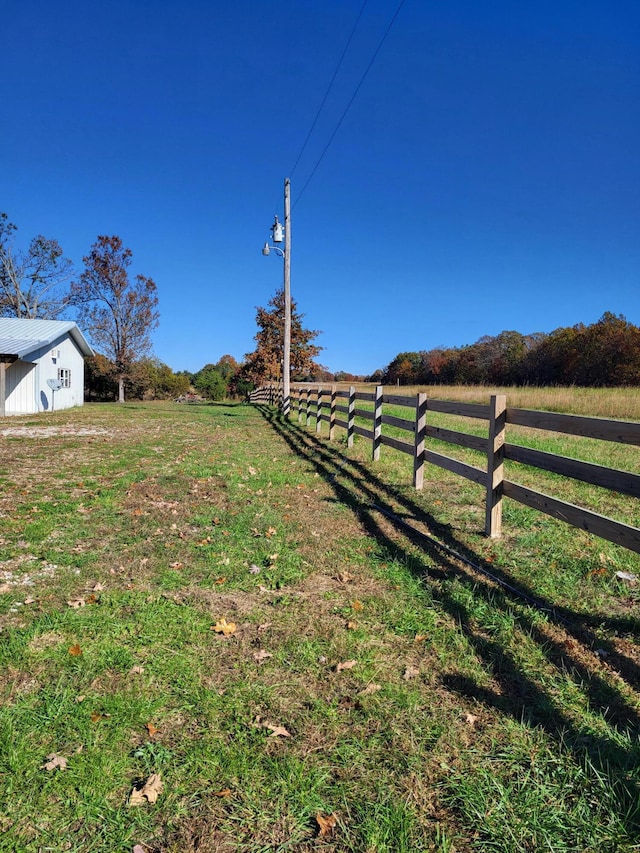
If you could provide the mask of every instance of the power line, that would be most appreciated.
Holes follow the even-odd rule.
[[[401,0],[389,24],[364,72],[336,126],[311,172],[292,206],[295,208],[315,174],[329,148],[357,95],[387,37],[393,26],[404,4],[405,0]]]
[[[289,173],[291,178],[304,152],[329,95],[350,45],[368,1],[364,0],[361,8],[344,48],[329,84],[309,130],[298,155],[292,168]]]

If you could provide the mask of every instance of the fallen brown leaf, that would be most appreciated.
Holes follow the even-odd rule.
[[[357,662],[356,660],[349,660],[342,662],[338,663],[336,667],[336,672],[340,672],[344,670],[349,670],[356,666]]]
[[[423,642],[427,639],[427,635],[425,634],[416,634],[414,638],[414,643],[419,643]]]
[[[356,622],[352,621],[348,621],[346,625],[347,630],[355,630],[358,628],[358,624]]]
[[[86,602],[84,598],[80,597],[76,597],[71,599],[67,601],[67,605],[72,608],[77,609],[85,606]]]
[[[466,713],[465,717],[465,721],[472,727],[474,727],[478,719],[478,716],[471,713]]]
[[[354,579],[353,575],[346,571],[341,571],[336,577],[337,580],[342,583],[348,583]]]
[[[57,769],[61,770],[65,770],[67,767],[67,759],[54,753],[47,755],[47,762],[41,766],[41,769],[44,769],[48,771],[52,771]]]
[[[352,609],[356,612],[362,611],[364,607],[363,603],[359,600],[356,599],[352,604]]]
[[[163,784],[159,774],[151,774],[142,787],[138,789],[134,788],[130,796],[128,806],[135,806],[143,804],[145,799],[151,804],[155,803],[162,792]]]
[[[224,635],[224,637],[228,637],[236,632],[236,624],[232,622],[227,622],[223,616],[214,626],[211,626],[211,630]]]
[[[230,788],[226,788],[219,791],[213,792],[214,796],[221,798],[225,798],[231,796],[232,792]]]
[[[130,669],[129,673],[132,674],[143,674],[145,670],[143,666],[139,665],[135,665]]]
[[[335,814],[325,816],[320,813],[318,813],[315,818],[319,828],[319,834],[321,837],[325,837],[331,834],[337,825],[337,818]]]
[[[375,683],[371,683],[361,691],[358,695],[362,696],[371,695],[381,690],[382,688],[380,684]]]
[[[252,724],[256,727],[269,729],[271,733],[270,737],[278,737],[276,736],[291,737],[290,733],[282,726],[276,725],[268,721],[264,721],[260,716],[257,716]]]
[[[406,681],[410,680],[419,676],[420,672],[419,669],[410,665],[406,667],[402,678]]]
[[[268,652],[263,649],[261,649],[253,655],[254,659],[258,664],[268,659],[273,657],[273,654]]]
[[[226,582],[226,576],[220,576],[222,577],[218,577],[214,582],[214,584],[219,585],[220,585]]]
[[[285,727],[269,723],[265,723],[263,727],[269,729],[271,733],[270,737],[278,737],[276,736],[290,737],[291,735]]]
[[[102,713],[95,711],[90,716],[91,721],[95,723],[101,720],[109,718],[111,715],[106,713]]]
[[[150,737],[152,738],[160,731],[153,723],[149,722],[148,723],[144,725],[147,730]]]
[[[81,656],[82,654],[82,650],[78,643],[69,647],[68,651],[69,655],[74,656]]]
[[[270,527],[269,527],[265,534],[266,538],[272,538],[277,532],[276,528]]]

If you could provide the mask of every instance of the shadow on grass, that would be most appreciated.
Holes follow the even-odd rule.
[[[640,760],[639,750],[624,743],[626,738],[637,742],[640,737],[640,715],[624,695],[602,677],[596,651],[605,650],[607,663],[635,690],[640,683],[640,669],[635,661],[619,652],[614,644],[594,635],[592,627],[638,634],[638,620],[580,614],[544,599],[493,564],[489,572],[511,586],[517,586],[544,611],[550,623],[558,626],[547,630],[530,606],[513,608],[514,594],[497,586],[450,553],[452,549],[480,569],[483,559],[457,538],[451,526],[440,523],[401,490],[387,484],[362,463],[346,458],[340,448],[265,406],[257,406],[265,419],[297,455],[304,459],[331,485],[337,500],[355,512],[368,534],[378,542],[379,546],[406,563],[427,585],[430,579],[449,581],[455,579],[498,611],[506,612],[535,641],[545,658],[566,678],[570,678],[584,695],[592,711],[606,721],[610,734],[595,734],[559,708],[557,699],[532,678],[504,647],[479,632],[470,610],[452,595],[446,582],[432,589],[434,599],[454,619],[501,689],[496,693],[459,674],[444,675],[440,681],[446,689],[485,704],[524,723],[544,729],[562,748],[582,757],[599,773],[607,775],[615,785],[621,813],[630,831],[640,831],[640,787],[627,776]],[[395,522],[397,532],[422,550],[424,560],[389,535],[381,524],[382,515],[374,506],[384,510],[386,526]],[[412,520],[427,527],[433,539],[411,532],[403,523]]]

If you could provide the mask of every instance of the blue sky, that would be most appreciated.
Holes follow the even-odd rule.
[[[22,246],[36,233],[56,238],[78,267],[98,234],[118,234],[134,253],[132,272],[152,276],[159,288],[161,322],[154,335],[155,355],[175,369],[195,370],[229,352],[238,359],[253,348],[256,306],[265,305],[282,281],[282,261],[260,254],[275,213],[281,214],[284,178],[292,177],[292,291],[308,327],[322,330],[320,361],[333,370],[368,373],[387,364],[399,351],[465,344],[508,328],[527,333],[596,320],[608,309],[640,325],[640,4],[635,0],[450,0],[446,3],[406,0],[337,135],[303,195],[299,195],[398,7],[399,0],[368,0],[345,60],[300,163],[291,171],[362,5],[362,0],[282,0],[275,4],[246,0],[114,0],[91,3],[81,0],[23,0],[3,7],[0,67],[4,121],[0,139],[0,206],[18,226]]]

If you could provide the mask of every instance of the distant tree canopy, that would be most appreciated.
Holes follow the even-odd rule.
[[[156,358],[143,358],[131,364],[125,382],[125,391],[128,399],[174,399],[189,392],[191,385],[189,376],[184,373],[174,373],[171,368]],[[117,368],[114,361],[97,352],[95,356],[85,359],[85,399],[92,401],[114,401],[118,399],[119,385]]]
[[[23,251],[16,249],[14,245],[16,226],[10,222],[6,213],[0,213],[0,316],[27,319],[57,319],[70,305],[69,281],[73,273],[73,263],[63,256],[63,251],[58,242],[40,235],[31,240],[27,249]]]
[[[596,323],[557,329],[549,334],[538,333],[526,335],[513,331],[504,331],[494,337],[484,336],[473,344],[457,348],[436,348],[427,351],[399,353],[386,368],[370,379],[387,384],[414,385],[449,384],[537,385],[574,385],[588,387],[640,385],[640,328],[627,321],[625,317],[607,312]]]
[[[269,308],[258,307],[256,319],[258,331],[255,337],[256,349],[245,356],[246,360],[240,373],[241,380],[255,385],[270,379],[279,379],[282,374],[282,367],[284,332],[284,291],[280,288],[268,304]],[[303,314],[298,312],[296,302],[291,300],[291,379],[299,381],[316,378],[316,374],[323,373],[324,369],[313,361],[323,348],[312,343],[321,332],[305,329],[302,325]]]
[[[85,267],[78,281],[72,284],[72,300],[77,307],[79,322],[88,332],[91,338],[115,364],[119,391],[118,400],[123,403],[125,396],[125,381],[132,378],[131,371],[135,362],[150,351],[150,331],[158,325],[158,306],[157,288],[152,279],[138,274],[133,282],[129,279],[128,268],[131,263],[132,251],[124,247],[120,238],[116,236],[99,236],[83,260]]]

